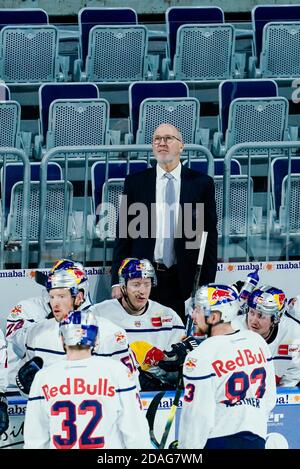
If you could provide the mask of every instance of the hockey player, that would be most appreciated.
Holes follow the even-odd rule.
[[[17,372],[20,367],[20,361],[25,357],[26,351],[25,345],[27,332],[30,327],[44,319],[53,318],[53,315],[49,301],[49,297],[46,288],[41,295],[37,297],[33,297],[19,302],[11,311],[7,319],[6,334],[8,357],[8,384],[10,389],[16,387],[15,379]],[[64,268],[78,269],[78,272],[84,272],[83,264],[67,259],[62,259],[55,262],[50,272]],[[87,294],[83,307],[90,305],[90,300]],[[48,278],[45,274],[45,280]]]
[[[77,310],[72,312],[60,322],[59,329],[67,356],[67,359],[54,364],[44,370],[39,371],[34,378],[27,405],[24,430],[25,449],[97,449],[150,448],[149,434],[147,422],[141,406],[141,401],[131,374],[124,366],[108,357],[96,357],[91,355],[91,348],[96,346],[99,322],[89,311],[83,312]],[[99,327],[100,342],[102,332]]]
[[[263,337],[269,346],[275,367],[276,379],[277,385],[281,386],[290,387],[300,385],[300,320],[296,316],[293,311],[296,304],[292,302],[289,306],[288,310],[284,312],[286,301],[286,296],[282,290],[271,286],[266,285],[255,289],[249,297],[247,302],[248,308],[246,314],[237,317],[233,323],[234,328],[242,328],[251,330],[257,333]]]
[[[171,345],[181,340],[185,331],[183,323],[179,316],[172,309],[149,299],[151,288],[156,286],[156,273],[151,263],[148,259],[127,258],[122,263],[119,270],[119,282],[122,292],[122,297],[118,299],[107,300],[93,306],[92,311],[98,316],[109,319],[125,329],[132,350],[140,367],[140,381],[142,390],[169,389],[176,386],[177,378],[177,373],[168,373],[157,366],[160,361],[164,359],[166,351],[171,349]]]
[[[0,436],[7,430],[9,425],[8,408],[6,396],[5,391],[6,393],[7,381],[7,352],[6,345],[3,334],[0,328]]]
[[[80,309],[84,311],[90,307],[90,303],[88,299],[88,282],[84,270],[80,269],[76,266],[72,266],[65,262],[61,268],[50,272],[46,286],[49,293],[49,301],[54,317],[50,319],[46,319],[34,325],[28,329],[26,340],[26,363],[20,368],[17,378],[17,383],[20,389],[23,393],[28,394],[33,377],[37,370],[42,365],[46,367],[60,360],[65,358],[65,353],[58,333],[59,329],[59,322],[63,320],[72,310]],[[110,356],[120,361],[130,368],[131,372],[135,371],[133,363],[129,352],[127,339],[125,331],[108,320],[100,317],[98,320],[101,331],[101,340],[93,353],[99,355]]]
[[[185,391],[179,429],[179,447],[191,449],[260,449],[265,447],[268,415],[276,403],[276,390],[274,368],[266,342],[259,335],[249,331],[234,331],[230,323],[238,313],[239,305],[238,295],[233,288],[225,285],[210,284],[199,289],[196,294],[196,307],[193,313],[193,319],[202,334],[207,334],[208,338],[186,356],[183,372]],[[200,307],[207,304],[207,298],[209,307]]]

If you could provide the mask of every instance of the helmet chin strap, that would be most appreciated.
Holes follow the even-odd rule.
[[[135,312],[139,312],[141,311],[146,307],[144,306],[140,308],[137,308],[133,305],[128,296],[127,291],[127,289],[124,285],[123,287],[122,285],[121,290],[123,294],[123,297],[129,308],[131,310]]]

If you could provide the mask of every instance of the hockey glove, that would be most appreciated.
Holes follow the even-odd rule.
[[[35,375],[43,366],[43,361],[41,357],[36,356],[24,364],[19,370],[16,377],[16,383],[20,390],[23,394],[27,395],[29,394],[31,385],[33,381]]]
[[[0,393],[0,435],[1,435],[7,430],[9,425],[8,408],[7,401],[6,397],[4,393]]]
[[[139,378],[141,389],[141,391],[155,391],[168,390],[172,390],[176,388],[176,386],[168,383],[168,384],[163,382],[158,378],[151,373],[143,370],[142,371],[139,367]]]
[[[200,341],[198,341],[194,336],[188,336],[184,341],[172,345],[172,350],[169,352],[165,352],[165,355],[171,360],[163,360],[158,363],[158,366],[165,371],[168,372],[178,371],[183,364],[185,360],[186,355],[191,351],[195,349],[199,345]]]
[[[232,287],[236,289],[238,293],[240,293],[245,283],[244,281],[239,280],[233,284]]]

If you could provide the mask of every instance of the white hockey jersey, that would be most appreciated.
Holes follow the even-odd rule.
[[[47,367],[60,360],[65,358],[65,353],[63,349],[61,338],[59,332],[59,323],[53,318],[42,321],[32,327],[28,331],[26,341],[26,362],[35,356],[42,357],[44,363],[42,367]],[[128,367],[132,373],[133,369],[132,362],[129,352],[128,342],[125,331],[120,327],[117,326],[107,319],[97,317],[97,323],[99,330],[99,344],[95,348],[93,353],[98,356],[110,357],[120,361]]]
[[[288,313],[284,313],[279,322],[276,336],[271,338],[272,341],[268,343],[274,363],[277,385],[287,387],[295,387],[300,381],[300,321]],[[248,329],[246,320],[247,320],[246,314],[238,317],[232,322],[232,327],[235,329]]]
[[[149,300],[147,309],[142,315],[130,315],[116,298],[112,300],[107,300],[92,306],[91,309],[97,317],[106,318],[125,329],[131,349],[137,354],[137,350],[142,350],[145,343],[162,350],[171,350],[171,345],[180,342],[185,333],[185,329],[182,321],[175,311],[154,301]],[[149,367],[149,371],[160,377],[167,375],[164,371],[157,367]],[[137,357],[139,362],[142,360]]]
[[[4,393],[6,391],[7,385],[7,349],[6,344],[2,330],[0,328],[0,393]]]
[[[187,449],[203,449],[208,439],[231,435],[244,431],[249,431],[266,439],[268,415],[276,403],[276,389],[274,367],[267,344],[259,335],[251,331],[237,331],[231,334],[214,336],[205,340],[194,350],[187,355],[184,365],[183,372],[185,391],[180,419],[179,436],[179,447]]]
[[[45,294],[38,297],[33,297],[19,302],[11,311],[7,318],[6,333],[8,360],[8,379],[9,387],[16,387],[15,378],[18,370],[23,362],[20,361],[25,357],[26,351],[26,347],[25,347],[27,331],[34,325],[42,321],[51,314],[51,308],[48,299],[48,295],[45,289]],[[86,308],[91,304],[89,298],[83,303],[82,308]]]
[[[94,449],[151,448],[148,426],[134,380],[124,366],[109,358],[97,357],[92,357],[81,360],[64,360],[38,372],[35,377],[31,389],[26,411],[24,433],[25,449]]]

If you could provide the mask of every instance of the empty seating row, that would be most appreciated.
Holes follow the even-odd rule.
[[[99,89],[92,83],[51,83],[42,85],[39,89],[39,132],[34,141],[34,157],[40,159],[46,150],[56,147],[120,144],[121,136],[120,131],[110,129],[110,106],[107,100],[100,97]],[[245,142],[298,140],[298,127],[288,127],[288,113],[289,105],[287,99],[278,95],[277,84],[271,79],[257,80],[248,80],[224,80],[219,87],[219,113],[218,130],[213,136],[212,152],[216,156],[223,156],[234,144]],[[200,104],[198,99],[190,97],[186,83],[179,81],[163,82],[133,82],[129,87],[129,131],[125,136],[125,143],[151,144],[153,132],[158,125],[165,122],[171,123],[180,129],[186,144],[200,144],[209,147],[209,128],[200,128]],[[0,102],[0,116],[2,127],[6,129],[2,134],[0,145],[26,149],[26,153],[30,156],[31,135],[20,131],[20,107],[18,103],[9,99],[9,89],[4,85],[0,85],[0,91],[5,99]]]

